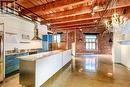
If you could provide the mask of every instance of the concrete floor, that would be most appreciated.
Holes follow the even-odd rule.
[[[73,56],[72,63],[67,65],[51,78],[45,83],[40,87],[130,87],[130,71],[128,71],[126,67],[119,64],[113,64],[112,59],[110,55],[76,55],[78,56],[74,57]],[[19,74],[17,74],[8,78],[6,78],[4,82],[0,84],[0,87],[22,87],[19,84]]]

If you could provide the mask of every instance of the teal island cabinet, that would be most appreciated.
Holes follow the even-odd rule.
[[[19,59],[15,58],[21,56],[26,56],[30,54],[27,52],[25,53],[17,53],[9,54],[5,56],[5,75],[8,75],[14,72],[15,71],[19,70]]]

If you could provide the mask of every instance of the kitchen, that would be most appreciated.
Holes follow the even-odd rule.
[[[100,87],[104,86],[105,87],[111,86],[112,87],[128,87],[130,79],[130,53],[129,55],[130,47],[130,4],[129,0],[2,0],[0,3],[0,87]]]
[[[5,32],[3,33],[5,34],[1,34],[1,52],[3,52],[5,53],[5,65],[4,64],[4,62],[1,64],[1,81],[5,80],[3,79],[19,72],[19,71],[20,65],[19,67],[20,60],[16,58],[20,56],[26,56],[34,54],[36,54],[48,51],[50,50],[51,52],[52,48],[49,48],[49,47],[52,42],[52,34],[51,32],[47,30],[47,26],[45,25],[41,25],[37,23],[26,20],[20,17],[14,16],[15,15],[10,15],[6,14],[8,15],[3,15],[3,17],[0,17],[2,25],[1,29],[0,29],[2,33]],[[64,50],[67,48],[63,47],[59,48],[59,50]],[[1,55],[1,61],[3,61],[4,61],[3,57],[3,55]],[[58,50],[58,47],[54,47],[54,48]],[[2,50],[3,45],[4,44],[4,48]],[[34,29],[38,29],[37,31]],[[4,66],[6,67],[4,68],[3,65]],[[67,61],[68,62],[71,60]],[[4,70],[4,69],[5,69],[5,73]],[[4,43],[3,42],[4,40]]]

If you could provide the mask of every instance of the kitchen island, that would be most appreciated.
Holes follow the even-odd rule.
[[[20,57],[17,58],[20,60],[20,84],[21,84],[28,87],[28,86],[31,87],[39,87],[51,77],[57,72],[65,65],[71,60],[71,50],[54,50],[56,51],[52,51],[40,53],[26,56]]]

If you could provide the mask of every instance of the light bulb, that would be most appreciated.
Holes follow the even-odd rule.
[[[109,20],[105,20],[105,24],[107,25],[108,21]]]
[[[93,12],[90,14],[94,15],[96,13]]]
[[[95,10],[96,10],[100,7],[96,6],[92,9]]]
[[[125,22],[126,22],[127,18],[126,17],[122,20]]]
[[[39,18],[37,18],[37,21],[41,22],[41,19]]]
[[[46,25],[50,26],[52,24],[49,23]]]
[[[124,19],[123,18],[123,16],[120,16],[120,20]]]

